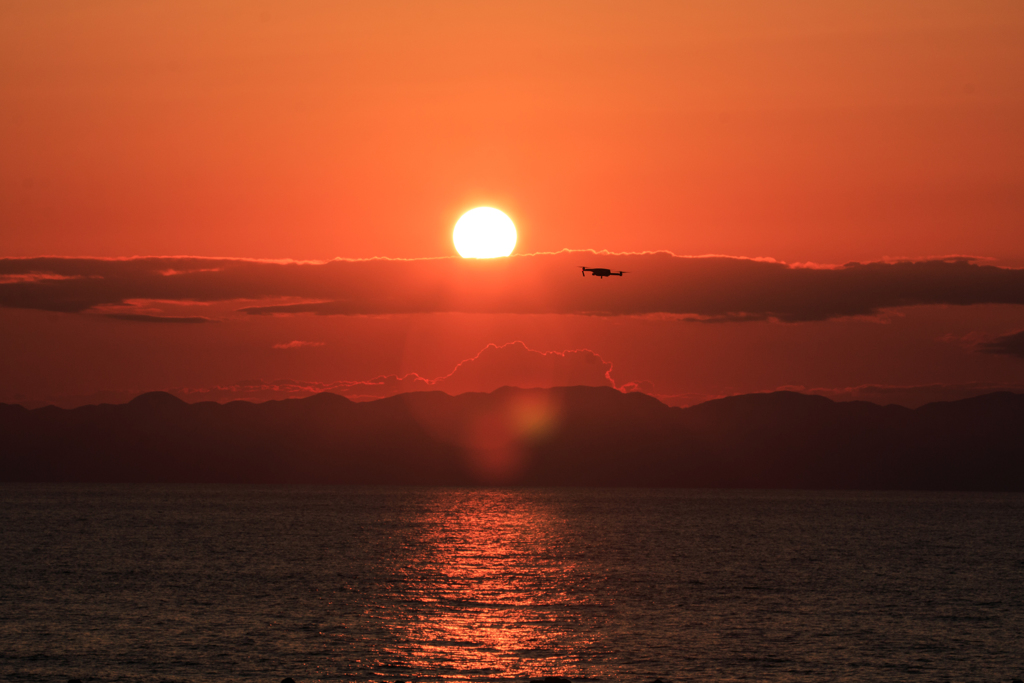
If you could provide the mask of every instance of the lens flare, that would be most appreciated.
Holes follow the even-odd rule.
[[[456,223],[453,233],[453,239],[456,250],[464,258],[489,258],[502,257],[510,255],[517,241],[517,232],[511,219],[500,210],[488,207],[479,207],[466,212]]]

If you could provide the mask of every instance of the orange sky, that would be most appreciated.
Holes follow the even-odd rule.
[[[518,254],[574,249],[758,257],[823,264],[968,255],[1005,268],[1024,267],[1024,9],[1020,2],[704,2],[436,2],[114,2],[5,2],[0,16],[0,257],[177,255],[267,259],[420,258],[452,255],[451,228],[461,212],[483,203],[506,210],[519,228]],[[616,383],[650,382],[659,396],[700,397],[797,385],[837,392],[864,385],[912,387],[1024,387],[1020,354],[978,352],[1024,327],[1022,309],[1004,298],[912,304],[829,321],[693,323],[670,318],[465,312],[250,316],[236,312],[254,302],[222,298],[197,306],[186,301],[136,302],[133,314],[215,318],[216,324],[163,323],[28,308],[0,294],[0,400],[35,400],[90,392],[234,386],[242,379],[336,382],[415,372],[428,379],[443,377],[486,346],[520,340],[539,352],[587,348],[612,365]],[[586,284],[611,289],[624,283],[586,279]]]

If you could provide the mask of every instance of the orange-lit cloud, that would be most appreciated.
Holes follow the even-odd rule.
[[[131,322],[174,323],[202,323],[215,322],[214,320],[206,317],[198,316],[160,316],[137,313],[111,313],[104,316],[113,319]]]
[[[132,302],[253,302],[239,309],[249,315],[313,314],[320,315],[374,315],[449,312],[512,314],[671,315],[712,322],[774,319],[788,323],[875,314],[887,308],[933,304],[964,305],[991,303],[1024,304],[1024,270],[985,265],[965,257],[911,261],[855,263],[832,267],[794,266],[774,261],[726,257],[681,257],[666,252],[614,254],[585,251],[566,251],[481,261],[459,258],[336,260],[323,263],[169,257],[118,259],[62,258],[0,259],[0,277],[32,276],[0,283],[1,306],[75,313],[93,311],[123,316],[137,311],[116,309]],[[627,276],[608,279],[579,276],[581,265],[626,270]]]
[[[308,341],[294,340],[290,342],[277,344],[272,345],[272,348],[281,350],[302,348],[307,347],[317,347],[324,346],[324,342],[316,342]]]
[[[232,384],[201,388],[171,389],[172,393],[191,402],[205,400],[222,401],[239,400],[261,401],[303,397],[322,392],[331,392],[356,400],[369,400],[417,391],[442,391],[454,395],[469,392],[491,392],[503,386],[527,388],[548,388],[562,386],[604,386],[621,388],[625,391],[636,390],[637,383],[617,387],[611,376],[612,364],[590,350],[579,349],[556,352],[543,352],[528,348],[522,341],[516,341],[501,345],[490,344],[474,356],[459,362],[449,374],[431,379],[412,372],[404,376],[386,375],[364,380],[350,380],[330,382],[302,381],[287,379],[271,380],[247,380]],[[280,349],[307,346],[308,342],[293,342],[274,346]]]
[[[561,386],[616,386],[611,378],[612,364],[590,350],[581,349],[547,353],[529,349],[521,340],[502,345],[490,344],[472,358],[460,362],[450,374],[432,381],[433,386],[450,394],[458,394],[470,391],[490,392],[502,386],[515,386],[525,388],[547,388]]]

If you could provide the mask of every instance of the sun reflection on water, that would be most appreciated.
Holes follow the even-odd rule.
[[[519,677],[560,674],[582,677],[589,673],[587,664],[599,649],[606,609],[594,599],[593,580],[572,556],[573,534],[553,507],[530,505],[516,492],[469,492],[452,495],[447,504],[428,511],[410,553],[417,559],[408,566],[394,568],[392,579],[396,589],[402,591],[402,614],[385,619],[390,638],[403,661],[382,662],[381,675],[395,675],[402,669],[431,673],[438,678]]]

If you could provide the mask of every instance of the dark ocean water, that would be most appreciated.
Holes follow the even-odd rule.
[[[0,677],[12,681],[225,681],[402,680],[406,681],[519,679],[545,675],[640,682],[658,677],[680,681],[1006,681],[1024,674],[1024,495],[965,494],[615,490],[498,490],[91,486],[5,486],[0,490]]]

